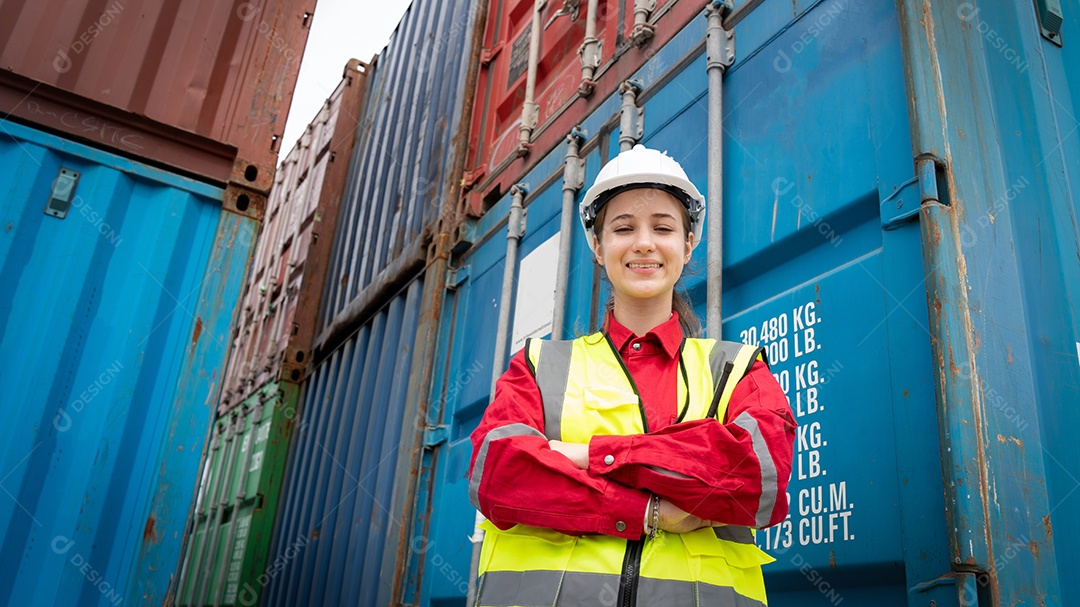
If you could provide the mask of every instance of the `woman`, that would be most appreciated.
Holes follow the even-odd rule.
[[[580,206],[581,221],[597,262],[610,280],[613,295],[602,332],[570,341],[529,340],[497,383],[496,393],[472,439],[474,447],[470,492],[473,503],[487,518],[476,605],[758,605],[767,602],[759,566],[772,560],[755,546],[751,529],[775,525],[787,516],[786,488],[791,468],[795,424],[786,398],[768,369],[760,348],[694,337],[697,323],[691,308],[674,289],[702,233],[705,201],[678,164],[665,154],[638,145],[604,166]]]

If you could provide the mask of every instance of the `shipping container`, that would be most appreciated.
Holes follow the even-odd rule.
[[[352,59],[345,67],[342,80],[278,168],[233,337],[229,364],[225,374],[220,412],[224,412],[270,382],[283,381],[300,384],[308,363],[336,224],[355,135],[368,64]]]
[[[280,166],[255,254],[233,338],[212,445],[204,462],[197,501],[190,525],[174,597],[175,605],[231,604],[256,605],[266,583],[264,573],[289,445],[298,411],[299,384],[305,375],[334,231],[368,65],[351,59],[344,69],[342,80]],[[242,470],[250,471],[247,480],[235,476]],[[230,484],[224,481],[230,468],[234,471]]]
[[[468,161],[463,183],[467,190],[467,212],[480,216],[563,139],[580,118],[598,109],[657,49],[662,47],[691,20],[700,15],[702,7],[699,3],[671,0],[595,0],[585,3],[534,2],[530,0],[494,0],[489,2],[483,49],[480,56],[480,71],[476,86],[476,108],[471,117]],[[534,47],[536,60],[530,62]]]
[[[315,3],[311,0],[269,0],[265,2],[129,0],[77,1],[50,3],[4,0],[0,8],[0,112],[97,146],[221,182],[231,181],[265,194],[271,187],[285,121]]]
[[[2,435],[3,452],[0,601],[5,604],[61,605],[161,604],[175,569],[214,403],[218,394],[233,315],[258,227],[256,220],[222,209],[225,188],[192,180],[6,120],[0,120],[0,181],[5,189],[0,246],[0,352],[8,362],[0,373],[10,407]]]
[[[0,601],[21,604],[161,604],[175,580],[187,518],[192,509],[201,461],[218,403],[234,315],[274,175],[280,134],[292,95],[313,3],[295,1],[260,3],[65,2],[44,5],[16,0],[0,2],[0,141],[5,157],[2,183],[7,187],[4,250],[3,354],[16,363],[5,371],[19,407],[5,451],[6,529],[0,557],[7,566],[0,588]]]
[[[809,0],[741,3],[719,16],[733,33],[734,61],[722,77],[722,164],[709,142],[707,20],[702,12],[677,32],[658,29],[643,65],[619,72],[636,94],[623,119],[621,94],[597,90],[587,103],[568,106],[561,132],[530,148],[515,181],[464,196],[465,211],[482,216],[455,227],[452,258],[425,423],[447,438],[423,452],[418,482],[401,604],[463,605],[468,589],[475,512],[468,500],[469,437],[489,401],[492,377],[526,336],[551,333],[550,315],[566,305],[560,338],[577,336],[597,328],[606,294],[574,216],[563,230],[564,163],[572,127],[579,127],[585,186],[624,143],[637,141],[675,156],[702,192],[710,185],[710,166],[722,168],[722,292],[705,277],[711,242],[697,248],[683,284],[705,320],[710,289],[722,294],[722,337],[764,346],[799,423],[787,521],[756,533],[757,543],[777,560],[764,568],[771,605],[971,606],[1080,604],[1079,562],[1069,547],[1080,539],[1080,445],[1068,435],[1079,419],[1080,328],[1075,307],[1080,286],[1079,182],[1080,55],[1069,37],[1080,25],[1079,2],[970,3]],[[559,243],[570,239],[570,262],[564,300],[555,299]],[[507,266],[511,309],[506,341],[497,338]],[[514,198],[526,208],[524,234],[516,251],[507,238],[520,232]],[[500,119],[478,99],[472,122]]]
[[[423,450],[439,441],[440,433],[423,425],[427,379],[434,361],[434,335],[447,273],[448,237],[438,234],[439,224],[457,213],[458,178],[464,166],[464,125],[472,104],[466,93],[475,81],[475,20],[484,14],[472,1],[415,0],[371,68],[337,232],[313,356],[313,370],[302,386],[300,431],[294,434],[263,597],[264,605],[365,605],[397,603],[395,580],[404,574],[399,557],[407,552],[413,473]]]
[[[297,417],[298,385],[283,382],[267,384],[217,420],[206,459],[185,550],[185,559],[178,575],[178,581],[172,605],[256,605],[265,582],[263,576],[268,558],[268,549],[276,514],[288,445]]]
[[[442,214],[456,211],[454,203],[444,210],[445,193],[459,178],[461,170],[451,170],[455,151],[463,146],[464,134],[459,131],[464,104],[472,102],[465,93],[467,71],[471,68],[473,20],[480,14],[476,1],[457,0],[437,4],[428,0],[412,4],[375,63],[374,72],[369,78],[339,222],[340,228],[333,249],[330,277],[318,326],[321,334],[331,326],[355,329],[372,311],[404,284],[400,277],[415,276],[431,253],[432,227]],[[333,348],[334,344],[319,341],[317,349]]]

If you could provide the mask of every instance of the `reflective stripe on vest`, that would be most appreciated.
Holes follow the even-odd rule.
[[[493,606],[570,605],[612,604],[617,599],[627,540],[605,535],[568,536],[551,530],[517,525],[503,532],[486,521],[481,526],[487,530],[480,559],[481,580],[476,605]],[[647,423],[637,391],[612,343],[602,332],[571,341],[527,340],[526,357],[534,373],[544,404],[545,436],[550,439],[587,444],[593,435],[630,435],[647,431]],[[773,560],[755,545],[751,528],[729,526],[701,529],[683,534],[659,533],[655,539],[644,543],[637,589],[638,605],[680,605],[761,606],[766,602],[760,566]],[[722,421],[736,384],[764,354],[761,348],[707,339],[685,339],[680,348],[680,374],[677,393],[680,421],[704,419],[718,394],[715,417]],[[489,440],[525,430],[509,427]],[[755,452],[760,434],[740,423],[754,438]],[[774,477],[776,468],[766,456]],[[476,470],[482,469],[478,455]]]

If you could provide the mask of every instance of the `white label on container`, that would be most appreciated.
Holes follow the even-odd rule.
[[[511,353],[515,353],[523,347],[526,339],[532,337],[541,337],[550,333],[554,309],[560,234],[557,233],[522,259],[518,272],[518,276],[512,335]]]

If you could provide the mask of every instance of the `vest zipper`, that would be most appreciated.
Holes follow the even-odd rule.
[[[635,540],[628,540],[624,560],[619,590],[618,601],[618,607],[636,607],[638,583],[640,576],[641,559],[645,538]]]

